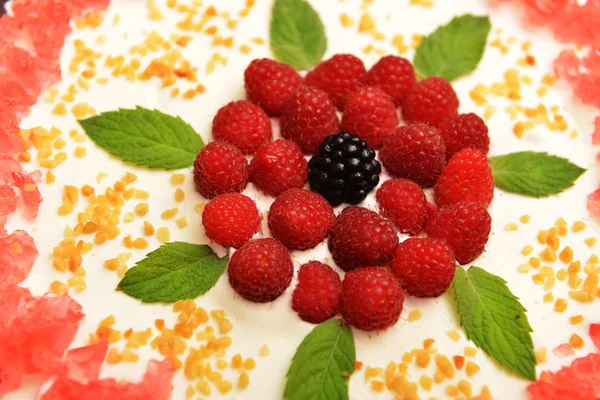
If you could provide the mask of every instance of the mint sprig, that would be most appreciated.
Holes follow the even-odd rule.
[[[505,191],[538,198],[560,193],[571,187],[574,183],[586,170],[570,162],[569,160],[542,152],[524,151],[493,157],[489,160],[496,187]]]
[[[505,280],[473,265],[467,272],[462,268],[457,268],[453,284],[460,321],[466,332],[467,337],[497,362],[511,371],[529,380],[535,380],[536,376],[535,371],[536,362],[531,335],[532,330],[526,315],[526,310],[521,304],[518,299],[508,288]]]
[[[453,19],[447,24],[440,27],[435,31],[423,39],[416,51],[414,61],[414,66],[423,77],[439,76],[449,81],[454,80],[473,71],[483,56],[488,35],[492,24],[487,16],[481,17],[468,14]]]
[[[136,165],[150,168],[172,170],[188,167],[193,164],[196,156],[205,144],[191,126],[178,117],[174,117],[155,110],[150,110],[140,107],[133,109],[120,109],[116,111],[106,112],[79,122],[86,133],[96,144],[111,154]]]
[[[182,242],[171,242],[163,245],[149,254],[128,271],[118,285],[117,289],[146,303],[153,303],[157,302],[170,303],[185,299],[193,299],[205,293],[213,287],[225,270],[228,261],[228,257],[218,258],[208,246],[191,244]]]
[[[352,330],[339,319],[331,319],[315,327],[304,339],[298,348],[287,375],[287,382],[284,394],[284,398],[288,400],[348,400],[348,379],[353,372],[356,356]]]
[[[272,10],[270,26],[270,46],[275,58],[280,61],[290,65],[296,69],[308,69],[320,61],[327,47],[327,40],[324,27],[317,13],[306,0],[275,0]]]

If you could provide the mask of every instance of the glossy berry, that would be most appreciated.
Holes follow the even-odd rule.
[[[346,323],[354,327],[365,331],[382,330],[394,325],[398,320],[403,308],[404,295],[399,283],[388,269],[383,267],[362,267],[346,274],[342,286],[342,315]]]
[[[439,206],[455,203],[464,200],[472,201],[486,208],[490,205],[494,194],[494,181],[491,169],[487,158],[476,149],[467,148],[460,151],[453,156],[440,176],[437,183],[434,188],[434,194],[436,202]]]
[[[309,181],[311,190],[321,194],[333,207],[345,202],[352,204],[357,204],[364,200],[369,192],[379,183],[379,175],[381,171],[381,166],[375,158],[375,151],[359,138],[345,132],[327,137],[319,149],[319,154],[312,157],[309,163]]]
[[[271,234],[290,250],[306,250],[314,247],[325,239],[335,222],[335,215],[332,207],[323,197],[316,193],[307,190],[294,188],[287,191],[278,196],[270,207],[268,215],[268,224]]]
[[[270,116],[279,116],[284,106],[291,98],[294,93],[303,83],[302,77],[291,66],[269,59],[264,58],[254,60],[249,64],[244,73],[245,89],[248,97],[251,102],[259,106]]]
[[[437,297],[446,291],[452,282],[456,268],[455,256],[451,248],[442,239],[428,238],[409,238],[398,245],[391,267],[392,271],[401,284],[404,291],[413,296],[420,297]]]
[[[397,128],[394,132],[384,143],[379,155],[383,165],[393,177],[409,179],[414,181],[423,187],[428,187],[434,185],[437,178],[444,168],[445,164],[445,146],[440,134],[435,127],[424,124],[414,124]]]
[[[389,263],[392,259],[398,243],[398,237],[392,222],[380,215],[363,207],[351,206],[344,209],[337,218],[328,240],[328,246],[334,260],[338,266],[346,271],[362,266],[383,265]]]
[[[318,64],[314,69],[307,74],[306,79],[307,84],[321,89],[327,93],[338,110],[343,111],[345,102],[347,96],[361,86],[363,86],[366,75],[366,70],[362,61],[354,55],[348,54],[337,54],[331,58]]]
[[[463,201],[456,203],[444,206],[438,209],[430,218],[425,228],[425,233],[430,237],[442,239],[453,249],[457,261],[461,264],[466,264],[477,258],[483,251],[488,240],[491,229],[491,218],[486,209],[473,202],[467,201]]]
[[[448,119],[440,125],[439,131],[444,141],[446,147],[447,161],[456,153],[465,148],[473,148],[479,150],[483,155],[487,155],[490,144],[490,140],[487,125],[480,117],[473,113],[461,114],[453,118]]]
[[[249,177],[249,172],[248,163],[242,152],[236,147],[228,142],[220,141],[215,141],[205,146],[196,157],[193,173],[194,177],[194,181],[197,191],[203,196],[210,199],[224,193],[235,192],[240,192],[246,187]]]
[[[376,64],[375,63],[367,73],[365,81],[367,85],[379,87],[391,97],[396,106],[400,106],[408,92],[417,84],[416,74],[413,65],[407,59],[397,56],[389,55],[381,58]]]
[[[312,154],[317,152],[319,146],[326,137],[339,131],[339,123],[335,107],[325,92],[314,87],[302,87],[297,91],[289,102],[285,106],[280,119],[281,133],[284,138],[291,140],[298,144],[305,153]]]
[[[207,237],[222,246],[238,248],[248,241],[259,230],[261,221],[261,216],[256,204],[253,200],[246,196],[238,193],[227,193],[218,196],[208,202],[202,214],[202,223]]]
[[[316,324],[323,322],[332,317],[340,311],[340,303],[342,287],[342,283],[338,273],[333,270],[330,266],[317,261],[312,261],[301,266],[298,273],[298,283],[293,293],[292,300],[292,307],[304,321]]]
[[[250,164],[250,179],[258,189],[270,196],[277,196],[289,189],[302,187],[306,181],[308,173],[307,163],[301,150],[295,143],[284,139],[280,139],[273,142],[262,145],[256,152]]]
[[[234,101],[224,106],[218,111],[213,120],[212,130],[213,136],[216,140],[224,140],[233,144],[237,147],[245,154],[253,154],[261,144],[269,142],[272,136],[271,123],[269,118],[265,112],[259,107],[247,101]]]
[[[419,82],[406,96],[402,105],[402,115],[405,122],[410,123],[426,123],[438,127],[447,119],[457,116],[459,105],[459,100],[451,84],[443,78],[437,77],[429,77]]]
[[[398,114],[394,104],[389,96],[381,89],[369,86],[360,88],[348,95],[346,100],[341,124],[343,129],[362,138],[368,145],[376,149],[380,148],[384,139],[388,137],[394,130],[399,123]]]
[[[251,240],[234,253],[229,262],[228,267],[229,282],[236,292],[248,300],[260,303],[273,301],[283,293],[290,284],[293,274],[293,264],[288,250],[278,241],[272,238],[264,238]]]
[[[376,196],[377,201],[381,214],[391,220],[398,228],[402,233],[415,234],[419,233],[422,229],[426,221],[427,213],[427,202],[425,194],[419,185],[412,181],[400,178],[385,181],[377,191]]]

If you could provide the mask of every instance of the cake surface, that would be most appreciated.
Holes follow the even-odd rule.
[[[123,213],[132,213],[132,222],[120,221],[121,234],[83,255],[86,290],[68,290],[85,313],[70,349],[86,345],[102,320],[112,314],[116,322],[111,328],[121,331],[154,329],[151,340],[158,336],[154,321],[161,318],[166,326],[173,327],[179,317],[171,305],[145,304],[115,289],[122,277],[105,267],[105,261],[123,253],[133,253],[125,263],[129,268],[162,244],[156,235],[145,236],[143,221],[169,228],[170,240],[210,245],[217,255],[224,256],[228,251],[205,238],[198,205],[208,201],[195,191],[191,167],[175,171],[148,170],[128,164],[102,150],[85,136],[70,107],[85,102],[98,113],[139,106],[183,118],[208,143],[212,141],[211,124],[216,111],[231,101],[245,99],[243,72],[253,59],[272,57],[268,44],[272,1],[257,1],[233,29],[227,29],[223,18],[214,19],[223,38],[233,36],[233,47],[216,44],[212,35],[183,31],[175,26],[185,15],[157,1],[155,5],[163,18],[152,20],[152,1],[112,0],[99,27],[75,29],[67,38],[61,54],[62,81],[53,86],[59,94],[51,102],[44,93],[20,124],[21,129],[56,127],[62,131],[67,159],[53,170],[56,182],[46,183],[46,167],[39,188],[43,197],[38,218],[29,222],[18,212],[8,217],[7,232],[23,229],[33,237],[40,255],[23,285],[38,297],[48,292],[52,281],[66,281],[74,275],[52,268],[53,250],[65,236],[65,228],[77,225],[77,214],[88,204],[81,195],[73,212],[63,216],[56,214],[63,202],[63,186],[93,186],[98,195],[129,171],[138,177],[131,186],[149,193],[149,199],[133,198],[122,207]],[[576,358],[598,351],[588,336],[589,323],[598,322],[597,300],[583,304],[570,298],[568,281],[559,281],[549,290],[531,280],[535,272],[518,268],[546,248],[538,242],[538,231],[551,228],[560,217],[568,223],[569,233],[561,238],[560,249],[568,245],[583,265],[597,250],[583,241],[597,236],[600,228],[586,207],[586,197],[599,186],[594,154],[590,145],[594,110],[575,101],[565,83],[544,84],[544,76],[553,72],[552,62],[563,48],[547,31],[525,29],[518,21],[513,6],[493,7],[485,1],[465,0],[459,2],[433,1],[433,7],[381,0],[366,3],[364,11],[359,1],[311,2],[326,27],[328,44],[324,59],[339,53],[352,53],[363,60],[368,70],[384,54],[399,54],[412,60],[414,52],[411,42],[413,34],[426,35],[461,14],[489,15],[492,25],[484,56],[474,72],[452,82],[460,100],[460,113],[473,112],[485,117],[491,137],[489,157],[527,150],[545,152],[565,158],[588,171],[563,193],[540,200],[496,190],[489,211],[492,218],[492,232],[484,253],[470,264],[502,277],[527,310],[535,349],[547,349],[547,360],[537,366],[537,377],[544,370],[556,371]],[[228,366],[221,371],[223,378],[234,382],[232,391],[221,395],[213,385],[212,396],[195,393],[193,398],[282,399],[288,368],[299,344],[315,325],[302,321],[291,307],[291,296],[296,279],[281,297],[263,305],[240,298],[224,275],[209,292],[195,299],[196,305],[207,310],[224,310],[233,328],[225,334],[233,340],[223,358],[229,362],[237,354],[255,360],[256,366],[246,370],[251,382],[244,390],[236,387],[241,370]],[[349,378],[349,399],[394,398],[392,390],[377,394],[365,376],[366,367],[386,368],[391,360],[400,364],[404,353],[422,348],[424,339],[435,339],[434,348],[451,359],[473,343],[466,339],[451,291],[431,300],[406,296],[400,321],[387,330],[372,333],[353,329],[357,360],[364,365]],[[164,88],[160,78],[130,81],[123,76],[112,77],[113,68],[105,66],[106,57],[123,55],[126,64],[136,57],[144,67],[166,50],[150,51],[147,56],[131,55],[131,49],[157,34],[179,51],[197,71],[197,83],[179,77],[173,86]],[[464,370],[428,391],[419,388],[419,398],[455,398],[447,395],[447,386],[467,379],[476,395],[486,384],[495,400],[527,399],[527,381],[508,372],[479,349],[473,360],[481,370],[468,378]],[[78,89],[73,102],[61,100],[85,69],[69,72],[78,40],[102,55],[96,61],[96,77],[108,77],[106,84],[90,79],[89,90]],[[103,363],[100,376],[139,382],[149,360],[165,358],[148,344],[134,350],[139,362]],[[517,103],[535,110],[541,103],[563,118],[568,128],[558,130],[541,123],[521,132],[516,122],[529,120],[522,111],[514,120],[506,108]],[[487,105],[476,105],[473,94],[477,84],[505,83],[507,69],[517,70],[521,80],[518,102],[503,96],[487,95]],[[315,259],[334,265],[325,241],[311,250],[291,252],[295,267]],[[249,184],[242,193],[255,200],[263,215],[261,233],[268,233],[266,213],[274,199]],[[39,382],[27,382],[20,390],[4,395],[7,400],[32,399],[39,392]],[[180,369],[174,374],[172,399],[184,399],[190,384]],[[358,23],[367,11],[386,40],[375,40],[371,33],[359,32]],[[565,358],[552,352],[561,344],[568,343],[575,332],[586,342]],[[237,16],[247,3],[238,1],[214,2],[218,11]],[[434,361],[426,370],[410,364],[410,380],[416,383],[424,372],[434,376]],[[124,247],[123,237],[145,238],[149,244],[142,249]],[[184,47],[173,44],[172,34],[192,37]],[[377,211],[374,190],[361,205]],[[149,212],[141,218],[134,207],[141,202],[149,203]],[[404,35],[406,50],[392,45],[394,35]],[[557,298],[569,299],[565,312],[555,312]],[[571,232],[575,221],[584,221],[588,228],[581,232]],[[24,167],[29,171],[41,168],[35,156]],[[339,21],[343,13],[356,23],[346,27]],[[182,185],[171,182],[173,173],[185,175]],[[573,326],[568,318],[582,314],[584,322]],[[275,139],[280,137],[277,119],[271,118]],[[569,266],[559,260],[550,264],[556,271]],[[125,339],[110,344],[110,348],[125,349]],[[58,103],[66,104],[66,115],[56,115]],[[185,194],[183,201],[176,201],[174,193],[179,187]],[[166,219],[162,212],[176,208],[176,217]],[[529,257],[521,254],[525,245],[535,248]],[[527,54],[535,57],[533,64],[520,62]],[[201,343],[192,338],[184,342],[196,347]],[[244,44],[250,48],[248,55],[238,49]],[[219,332],[217,318],[208,322]],[[448,335],[449,330],[460,333],[456,340]],[[180,95],[172,96],[172,88],[180,87]],[[548,93],[540,97],[538,88],[543,86]],[[553,293],[553,301],[544,300],[546,293]],[[385,169],[380,181],[390,179]],[[85,157],[74,155],[84,147]],[[524,43],[530,43],[531,49],[523,51]],[[338,214],[347,204],[335,208]],[[68,135],[75,128],[76,138]],[[206,90],[196,90],[200,83]]]

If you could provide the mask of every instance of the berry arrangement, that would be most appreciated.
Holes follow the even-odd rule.
[[[316,259],[300,267],[292,297],[292,308],[307,322],[320,323],[339,313],[349,325],[368,331],[388,328],[398,322],[405,296],[436,297],[444,293],[452,283],[457,265],[471,262],[483,253],[491,231],[491,218],[486,209],[495,195],[493,177],[487,158],[490,142],[486,123],[475,114],[459,114],[459,100],[450,82],[435,76],[418,81],[412,63],[398,56],[385,56],[368,71],[359,58],[348,54],[338,54],[319,64],[304,78],[290,66],[266,58],[252,61],[243,75],[248,100],[231,102],[218,111],[213,122],[214,141],[199,152],[193,169],[197,191],[209,199],[201,218],[207,237],[220,245],[237,248],[227,265],[230,284],[242,297],[255,302],[272,302],[290,286],[294,272],[291,252],[311,249],[326,240],[333,262],[346,273],[342,280],[336,269]],[[275,198],[266,215],[271,238],[253,238],[260,229],[262,217],[255,201],[241,193],[250,181],[262,193]],[[374,189],[378,212],[359,206]],[[269,117],[279,117],[281,139],[274,140]],[[428,202],[425,188],[431,188],[435,204]],[[349,203],[337,216],[332,208]],[[412,236],[401,242],[398,233]]]

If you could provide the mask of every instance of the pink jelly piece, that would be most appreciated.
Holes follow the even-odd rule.
[[[38,100],[28,92],[17,80],[9,78],[5,76],[0,76],[0,109],[8,111],[14,110],[19,113],[26,113],[31,106]]]
[[[42,198],[36,183],[34,179],[29,174],[18,172],[13,172],[12,175],[13,181],[15,185],[21,192],[21,197],[24,215],[28,219],[33,219],[37,216]]]
[[[17,201],[17,197],[15,191],[11,186],[7,185],[0,185],[0,216],[4,216],[8,215],[16,210]]]
[[[20,230],[16,230],[10,235],[0,238],[0,290],[8,285],[21,283],[28,275],[39,253],[36,248],[32,237],[24,231]]]
[[[600,216],[600,189],[597,189],[597,190],[590,194],[587,198],[587,207],[589,212],[594,215],[599,216]]]
[[[594,130],[592,136],[592,144],[596,145],[600,145],[600,117],[596,117],[594,123]]]
[[[596,323],[594,324],[590,324],[589,331],[589,336],[599,352],[600,352],[600,323]]]
[[[36,75],[36,70],[35,61],[32,55],[27,51],[19,47],[9,44],[0,50],[0,72],[13,79],[18,79],[22,86],[33,96],[37,98],[41,91],[40,83]]]
[[[571,356],[575,354],[575,352],[571,346],[569,344],[563,343],[555,348],[553,351],[553,354],[560,358],[565,358]]]
[[[529,400],[591,400],[600,398],[600,354],[594,353],[587,356],[574,360],[571,366],[563,368],[555,373],[548,373],[546,379],[541,379],[529,385],[527,389],[530,395]]]
[[[71,379],[59,377],[50,388],[41,396],[41,400],[79,400],[83,399],[106,400],[120,399],[127,400],[169,400],[173,388],[172,381],[174,370],[170,359],[166,359],[161,362],[154,360],[150,361],[141,382],[137,383],[120,382],[111,378],[91,381],[85,385]]]
[[[93,380],[97,380],[99,376],[102,363],[108,350],[108,340],[101,340],[101,342],[83,347],[74,349],[67,351],[65,358],[65,364],[67,368],[67,377],[72,380],[85,384]]]
[[[595,53],[598,51],[592,51],[586,56],[580,58],[573,50],[564,50],[554,62],[555,73],[560,77],[566,80],[572,88],[574,95],[580,99],[584,103],[600,108],[600,57]]]

